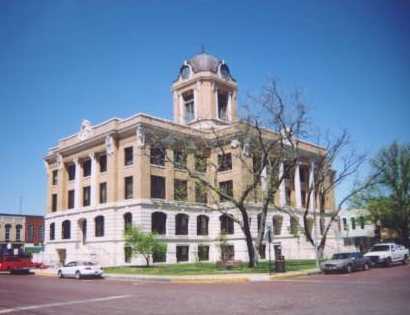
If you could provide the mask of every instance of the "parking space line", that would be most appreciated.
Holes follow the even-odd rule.
[[[122,295],[120,296],[112,296],[97,298],[82,300],[77,300],[65,302],[61,302],[45,304],[33,305],[17,307],[0,310],[0,314],[12,313],[15,312],[31,310],[54,307],[71,305],[88,303],[101,302],[113,300],[127,298],[132,296],[130,295]]]

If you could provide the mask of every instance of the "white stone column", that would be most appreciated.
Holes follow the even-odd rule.
[[[315,183],[314,178],[314,162],[312,161],[310,166],[309,183],[310,197],[309,201],[310,207],[309,205],[310,210],[314,210],[315,208],[315,191],[314,187]]]
[[[279,203],[280,207],[284,207],[286,204],[286,196],[285,183],[285,179],[281,177],[285,176],[284,175],[284,164],[285,163],[281,162],[279,168],[279,179],[283,179],[282,180],[279,187],[279,198],[280,196]]]
[[[78,158],[77,157],[74,161],[75,165],[75,180],[74,185],[75,193],[75,199],[74,208],[76,209],[80,208],[80,199],[81,193],[80,188],[80,178],[81,176],[80,163]]]
[[[294,180],[295,190],[295,194],[296,208],[298,208],[298,209],[302,207],[301,188],[300,177],[300,167],[299,162],[297,162],[295,168]]]
[[[96,157],[95,153],[91,153],[89,156],[91,160],[91,176],[90,180],[91,200],[91,206],[94,207],[97,205],[97,175],[96,169],[97,169]]]

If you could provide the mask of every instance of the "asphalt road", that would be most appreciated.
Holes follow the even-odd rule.
[[[350,274],[310,276],[270,282],[259,282],[220,284],[175,284],[164,282],[126,282],[107,280],[82,280],[60,279],[31,275],[12,275],[0,274],[0,314],[80,314],[156,314],[251,314],[329,314],[333,315],[342,314],[373,314],[410,314],[410,266],[396,266],[391,268],[378,268],[365,272],[357,272]]]

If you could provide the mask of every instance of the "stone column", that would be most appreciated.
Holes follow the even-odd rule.
[[[95,153],[91,153],[89,156],[91,160],[91,176],[90,180],[91,200],[90,199],[92,208],[93,207],[96,207],[97,203],[97,193],[98,189],[97,184],[97,168],[96,157]]]
[[[309,190],[311,191],[310,193],[309,206],[310,210],[314,210],[315,208],[315,194],[314,183],[315,185],[314,176],[314,162],[312,161],[310,166],[309,183]]]
[[[81,190],[80,192],[81,187],[81,183],[80,179],[81,175],[80,168],[80,163],[78,158],[77,157],[74,161],[75,165],[75,181],[74,185],[75,191],[75,199],[74,208],[76,209],[80,208],[80,202]]]
[[[117,200],[118,181],[117,180],[117,161],[118,151],[116,146],[115,141],[112,135],[108,135],[105,139],[106,152],[107,158],[107,202],[113,202]]]
[[[296,208],[298,208],[298,209],[302,207],[301,189],[300,176],[300,167],[299,162],[297,162],[295,168],[294,180],[295,188],[295,194]]]
[[[280,184],[279,189],[279,203],[280,207],[282,207],[286,205],[286,196],[285,183],[285,179],[283,178]],[[281,162],[279,168],[279,178],[282,178],[284,175],[284,166],[283,162]]]

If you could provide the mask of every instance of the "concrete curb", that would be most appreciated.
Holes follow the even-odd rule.
[[[312,275],[321,273],[318,269],[311,269],[307,270],[273,274],[254,273],[244,274],[237,274],[233,273],[229,274],[190,275],[172,276],[142,275],[116,274],[108,273],[104,275],[106,280],[129,281],[160,282],[186,284],[198,284],[221,283],[233,283],[256,282],[262,282],[279,280]],[[47,270],[35,270],[35,274],[39,276],[56,277],[56,270],[45,269]]]

